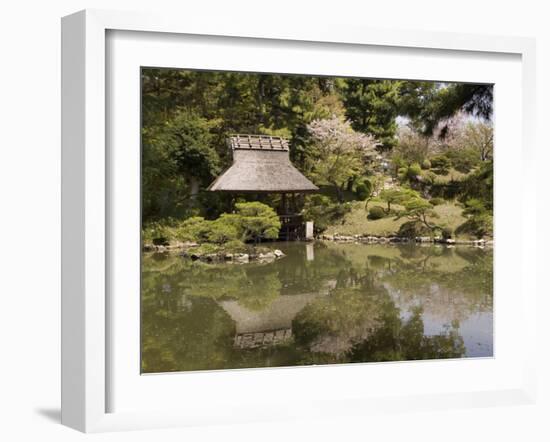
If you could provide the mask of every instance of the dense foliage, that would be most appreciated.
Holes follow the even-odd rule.
[[[143,238],[145,243],[166,244],[171,241],[206,243],[221,245],[230,245],[232,249],[238,248],[246,242],[277,239],[281,225],[279,218],[273,208],[258,202],[249,202],[247,203],[237,203],[235,213],[224,213],[214,220],[207,220],[199,216],[191,217],[182,221],[172,219],[165,223],[152,222],[144,228]]]
[[[251,133],[283,136],[291,141],[291,159],[299,170],[322,189],[319,195],[295,199],[296,210],[315,222],[316,233],[343,221],[350,209],[349,200],[365,201],[365,218],[375,221],[376,215],[369,215],[369,204],[373,201],[386,205],[384,218],[392,213],[392,205],[408,212],[407,218],[429,225],[436,225],[429,212],[431,206],[446,204],[461,204],[467,221],[457,233],[477,236],[492,235],[492,181],[493,133],[491,124],[492,108],[492,86],[396,80],[381,80],[231,72],[212,72],[172,69],[142,68],[142,213],[145,241],[198,240],[220,245],[230,241],[253,241],[275,237],[279,228],[275,222],[276,215],[261,212],[247,217],[254,220],[245,226],[239,203],[257,201],[275,210],[281,204],[278,195],[231,195],[207,192],[206,187],[233,161],[225,140],[232,133]],[[409,191],[416,191],[416,199],[406,208],[403,204]],[[270,219],[264,227],[257,219]],[[478,202],[474,211],[472,199]]]
[[[311,175],[318,184],[329,184],[335,188],[339,202],[343,202],[343,191],[350,180],[366,173],[366,159],[374,153],[377,143],[372,136],[356,132],[352,129],[350,123],[335,116],[330,119],[322,120],[315,120],[307,126],[312,140],[309,154],[311,158],[312,168]]]

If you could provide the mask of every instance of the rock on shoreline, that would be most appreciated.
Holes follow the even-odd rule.
[[[240,253],[222,252],[199,255],[191,249],[181,253],[181,256],[194,260],[198,260],[213,263],[225,263],[246,264],[250,262],[259,262],[261,263],[272,262],[285,256],[285,255],[281,250],[277,249],[255,253]]]
[[[189,258],[193,260],[198,260],[211,263],[230,263],[243,264],[251,262],[272,262],[286,256],[280,249],[270,249],[266,248],[256,249],[251,247],[251,252],[247,253],[231,252],[222,251],[213,253],[201,253],[198,248],[200,244],[188,242],[186,243],[174,243],[166,245],[159,245],[145,244],[142,250],[155,253],[176,252],[180,252],[181,257]]]

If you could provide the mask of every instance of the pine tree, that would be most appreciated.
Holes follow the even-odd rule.
[[[342,91],[346,114],[354,130],[372,135],[380,142],[383,149],[391,149],[396,143],[396,136],[397,124],[396,119],[399,114],[400,92],[402,82],[391,80],[348,79]]]

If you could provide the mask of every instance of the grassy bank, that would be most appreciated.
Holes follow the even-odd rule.
[[[357,201],[352,203],[352,208],[350,212],[343,217],[341,221],[336,224],[330,226],[324,233],[330,235],[338,234],[343,235],[360,235],[389,236],[396,235],[401,225],[410,220],[405,217],[396,220],[394,216],[390,215],[381,219],[375,220],[368,219],[365,209],[365,202]],[[463,208],[458,204],[451,202],[446,202],[433,208],[438,217],[429,217],[430,221],[439,226],[448,228],[453,232],[468,219],[462,215]],[[369,202],[369,208],[375,206],[385,206],[384,202],[375,199]],[[457,238],[464,239],[471,239],[471,236],[465,235],[456,235]],[[392,209],[399,210],[403,209],[400,205],[392,205]]]

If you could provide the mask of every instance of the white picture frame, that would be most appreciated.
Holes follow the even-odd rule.
[[[533,40],[513,37],[496,37],[455,34],[332,27],[328,30],[309,25],[298,28],[279,23],[252,23],[244,29],[195,17],[185,19],[145,14],[87,10],[63,18],[62,25],[62,361],[62,424],[87,432],[204,424],[220,422],[242,422],[243,418],[200,407],[192,414],[188,409],[115,411],[110,410],[109,395],[113,386],[109,380],[113,356],[108,334],[113,319],[108,296],[110,259],[108,245],[116,231],[107,227],[113,201],[109,192],[109,161],[106,122],[110,117],[107,104],[109,90],[106,72],[108,57],[107,33],[112,32],[154,32],[158,36],[190,35],[262,40],[290,44],[337,44],[341,48],[361,47],[400,48],[404,51],[418,49],[441,53],[456,52],[473,54],[482,61],[484,54],[502,54],[518,57],[521,71],[521,127],[517,131],[520,147],[522,174],[528,177],[534,166],[535,45]],[[371,412],[481,406],[532,402],[536,392],[534,352],[535,333],[536,293],[533,259],[536,255],[534,242],[522,241],[528,231],[534,231],[536,194],[518,187],[523,209],[518,243],[511,250],[518,254],[522,264],[520,287],[521,296],[517,307],[522,309],[521,324],[525,345],[517,363],[521,365],[521,380],[498,388],[466,387],[460,392],[450,393],[440,386],[425,394],[398,394],[371,396],[338,397],[338,393],[304,404],[288,404],[258,411],[250,398],[237,405],[245,421],[333,415],[359,415]],[[258,385],[272,377],[275,386],[284,380],[274,372],[253,370]],[[218,381],[222,383],[246,381],[246,370]],[[341,367],[350,377],[367,368],[365,364],[359,364],[352,369]],[[294,369],[290,377],[310,377],[311,371],[301,375],[305,369]],[[177,378],[166,375],[163,383],[169,386]],[[189,374],[197,380],[205,375]]]

